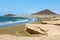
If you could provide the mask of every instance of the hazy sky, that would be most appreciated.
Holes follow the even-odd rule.
[[[13,14],[22,15],[31,14],[45,9],[48,9],[55,12],[59,14],[60,12],[60,0],[0,0],[0,15],[9,14]]]

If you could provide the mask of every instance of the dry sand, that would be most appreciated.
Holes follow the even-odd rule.
[[[26,25],[31,27],[32,26],[38,26],[44,29],[49,30],[48,32],[48,36],[45,36],[35,37],[23,36],[18,36],[6,34],[0,34],[0,40],[60,40],[60,26],[53,25],[49,24],[28,24]]]
[[[21,37],[17,36],[9,35],[3,34],[5,35],[0,35],[0,40],[40,40],[42,38],[38,37],[27,37],[19,36]]]
[[[20,36],[16,36],[4,34],[5,35],[0,35],[0,40],[60,40],[60,35],[58,35],[48,36],[36,37],[30,37]]]
[[[54,36],[49,36],[41,38],[41,40],[60,40],[60,35],[52,35]]]

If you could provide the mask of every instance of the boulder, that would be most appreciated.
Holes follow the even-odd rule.
[[[26,24],[25,30],[31,34],[44,34],[42,35],[47,34],[47,30],[43,29],[38,26],[34,26],[32,25]]]

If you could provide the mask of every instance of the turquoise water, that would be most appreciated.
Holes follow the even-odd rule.
[[[5,27],[10,26],[14,26],[18,24],[18,25],[23,24],[34,22],[38,21],[40,19],[36,18],[31,18],[19,17],[12,17],[0,16],[0,27]]]
[[[17,17],[8,17],[0,16],[0,22],[2,22],[13,21],[24,20],[29,18]]]

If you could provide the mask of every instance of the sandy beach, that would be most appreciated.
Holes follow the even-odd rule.
[[[52,22],[55,22],[53,23],[58,24],[60,23],[60,20],[59,23],[56,22],[58,21],[50,21],[50,24],[49,21],[43,21],[44,23],[47,22],[47,24],[41,24],[41,21],[37,21],[39,22],[35,22],[30,24],[26,24],[18,25],[10,27],[0,28],[0,40],[60,40],[60,26],[52,24]],[[48,30],[48,35],[35,34],[34,35],[30,34],[25,31],[25,27],[29,26],[27,27],[34,27],[32,26],[37,27],[39,27],[45,30]]]
[[[18,25],[9,27],[0,28],[0,40],[60,40],[60,26],[58,25],[55,24],[60,24],[60,20],[55,20],[55,19],[53,20],[49,19],[48,21],[44,21],[47,19],[42,18],[42,20],[35,22],[27,24]],[[30,28],[34,27],[39,27],[45,30],[48,30],[47,35],[37,34],[31,34],[26,31],[25,30],[26,27],[30,27],[28,28],[32,27]],[[38,31],[39,31],[39,29],[37,30]],[[44,19],[44,20],[43,21],[43,19]],[[48,24],[45,24],[46,23]],[[34,29],[36,30],[35,28]]]
[[[15,36],[6,34],[2,34],[2,36],[0,33],[0,40],[60,40],[60,35],[58,35],[48,36],[36,37],[31,37],[19,36]]]

